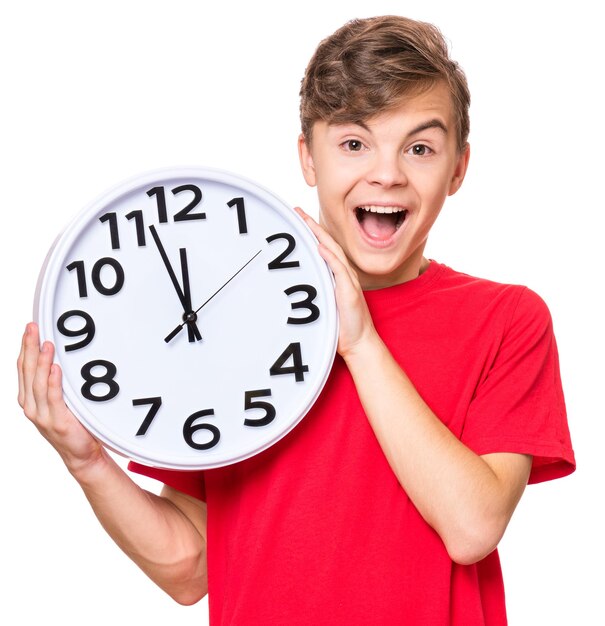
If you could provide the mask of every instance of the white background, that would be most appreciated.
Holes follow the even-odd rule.
[[[579,467],[572,477],[528,488],[501,546],[511,625],[604,624],[602,439],[605,434],[603,400],[603,197],[605,174],[603,118],[603,35],[594,2],[508,2],[504,4],[439,1],[408,2],[379,0],[301,3],[104,0],[100,2],[26,0],[4,4],[0,14],[1,108],[0,121],[2,340],[0,367],[3,435],[0,440],[3,486],[0,544],[0,623],[13,625],[129,623],[199,625],[207,622],[206,602],[187,608],[176,605],[132,565],[102,532],[76,484],[68,476],[55,453],[26,420],[17,404],[15,362],[24,325],[29,319],[38,270],[53,239],[74,214],[113,184],[151,168],[178,165],[203,165],[231,170],[270,188],[290,204],[300,204],[316,215],[315,192],[306,188],[297,163],[298,87],[306,64],[318,42],[350,18],[393,12],[436,23],[451,43],[453,56],[467,72],[472,94],[470,170],[462,190],[448,201],[429,243],[428,255],[464,272],[504,281],[526,283],[542,295],[551,308],[558,340],[571,429]]]

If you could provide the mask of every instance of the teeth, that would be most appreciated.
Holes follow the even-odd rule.
[[[402,207],[392,206],[367,205],[363,206],[358,207],[358,208],[368,212],[379,213],[388,213],[403,212],[406,210]]]

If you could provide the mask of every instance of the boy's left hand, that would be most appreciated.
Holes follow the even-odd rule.
[[[339,314],[339,329],[338,352],[345,360],[356,352],[367,341],[378,337],[356,272],[352,267],[342,248],[327,231],[301,209],[297,206],[295,210],[310,228],[319,242],[319,253],[328,264],[334,275],[336,301]]]

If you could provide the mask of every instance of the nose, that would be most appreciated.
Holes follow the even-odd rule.
[[[401,155],[397,153],[377,152],[374,155],[367,175],[369,183],[373,185],[388,188],[407,184],[407,177],[404,169],[405,165]]]

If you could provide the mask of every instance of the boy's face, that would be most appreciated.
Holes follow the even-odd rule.
[[[301,135],[299,149],[303,173],[308,184],[317,187],[320,206],[320,223],[341,246],[357,273],[364,289],[372,289],[394,285],[417,277],[423,268],[423,252],[430,229],[435,221],[447,196],[456,192],[462,183],[468,164],[469,149],[458,151],[454,113],[449,93],[445,85],[438,83],[429,90],[405,100],[397,108],[380,114],[363,124],[330,125],[322,120],[313,125],[311,146],[307,145]]]

